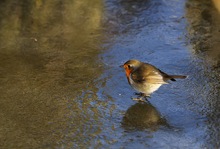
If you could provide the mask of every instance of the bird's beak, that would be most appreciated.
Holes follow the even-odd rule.
[[[122,68],[125,66],[123,65],[118,66]]]

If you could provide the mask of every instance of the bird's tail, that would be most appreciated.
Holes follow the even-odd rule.
[[[170,80],[175,81],[177,81],[174,79],[183,79],[187,78],[187,76],[181,75],[169,75],[170,79]]]

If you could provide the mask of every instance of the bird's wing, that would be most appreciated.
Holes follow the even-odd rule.
[[[149,64],[144,64],[144,65],[135,70],[131,75],[131,79],[132,78],[134,82],[139,83],[143,83],[160,84],[167,84],[166,80],[165,82],[164,79],[164,75],[167,75],[155,67]]]

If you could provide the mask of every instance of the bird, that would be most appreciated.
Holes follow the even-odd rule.
[[[142,98],[136,98],[132,100],[138,100],[143,101],[142,97],[144,97],[145,100],[154,92],[159,89],[162,85],[170,83],[167,81],[171,80],[172,81],[176,81],[176,79],[184,79],[188,77],[184,75],[170,75],[162,71],[156,67],[148,63],[145,63],[138,60],[132,59],[124,63],[121,67],[123,67],[125,71],[125,72],[128,82],[132,88],[139,92],[140,93],[136,93]]]

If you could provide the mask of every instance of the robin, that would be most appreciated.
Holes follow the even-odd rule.
[[[136,91],[141,92],[136,95],[140,95],[140,97],[144,97],[146,99],[154,92],[159,89],[160,86],[164,84],[168,84],[169,79],[170,80],[173,81],[177,81],[174,79],[184,79],[188,76],[180,75],[169,75],[152,65],[147,63],[142,62],[137,60],[128,60],[128,61],[124,63],[125,64],[121,66],[124,67],[126,75],[128,82]],[[142,98],[139,98],[135,99],[132,100],[138,100],[142,101]]]

